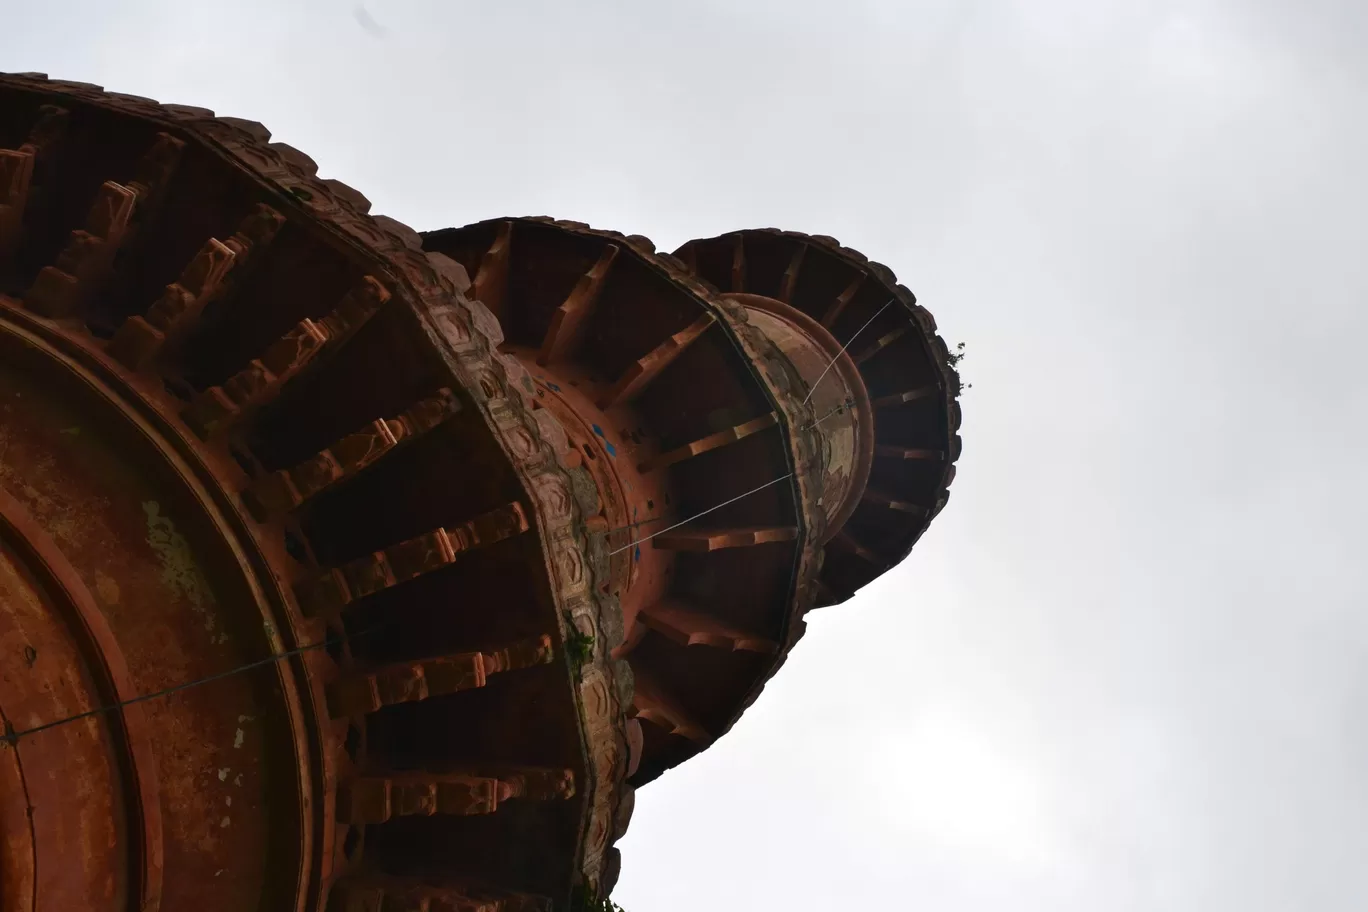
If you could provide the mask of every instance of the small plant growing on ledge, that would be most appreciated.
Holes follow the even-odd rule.
[[[567,613],[565,617],[567,625],[567,635],[565,643],[565,647],[567,654],[577,668],[581,668],[593,660],[594,637],[583,633],[575,626],[573,618]]]
[[[948,353],[947,358],[947,365],[958,373],[958,368],[960,364],[965,358],[967,354],[965,350],[966,346],[964,342],[960,342],[956,346],[954,350]],[[955,391],[957,395],[967,389],[972,388],[972,384],[963,384],[961,381]]]

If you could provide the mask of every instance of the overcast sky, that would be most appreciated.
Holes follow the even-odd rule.
[[[548,214],[649,236],[663,249],[733,229],[771,226],[832,235],[890,266],[936,316],[948,343],[967,342],[964,450],[951,502],[909,560],[844,605],[810,615],[810,632],[756,706],[710,751],[641,791],[616,898],[631,912],[888,909],[934,912],[1356,912],[1368,905],[1368,566],[1365,556],[1368,302],[1368,7],[1356,0],[1139,2],[1120,0],[686,0],[405,0],[372,4],[366,17],[350,2],[63,2],[0,1],[0,70],[33,70],[260,121],[371,199],[375,209],[423,230],[504,215]]]

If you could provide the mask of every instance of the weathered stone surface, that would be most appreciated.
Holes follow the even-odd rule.
[[[648,239],[550,219],[509,219],[423,236],[370,210],[362,192],[317,174],[315,161],[254,122],[24,74],[0,77],[0,117],[20,148],[0,151],[0,269],[22,279],[23,302],[0,298],[0,371],[20,369],[34,390],[88,390],[63,406],[92,410],[81,434],[119,427],[112,463],[71,469],[45,503],[80,503],[82,513],[0,523],[25,548],[90,527],[102,535],[67,556],[82,565],[45,589],[112,621],[108,636],[77,632],[78,649],[116,693],[124,648],[149,693],[245,661],[272,664],[274,687],[235,692],[248,714],[213,688],[189,689],[139,733],[136,716],[105,745],[125,791],[111,804],[134,808],[99,845],[136,846],[139,908],[323,908],[332,884],[331,910],[425,909],[488,912],[549,909],[553,898],[500,885],[505,866],[574,872],[549,892],[603,897],[616,882],[637,787],[706,747],[749,706],[803,630],[802,612],[843,599],[903,556],[945,503],[959,450],[958,376],[933,320],[888,269],[826,238],[768,230],[736,233],[661,255]],[[523,801],[566,857],[527,859],[499,807]],[[237,787],[235,751],[255,751],[279,791],[254,802],[212,789]],[[8,411],[0,426],[33,474],[74,458],[40,433],[10,434]],[[375,865],[398,854],[422,855],[433,881],[395,879]],[[546,768],[443,761],[552,751],[560,752]],[[105,858],[72,863],[76,891],[127,865]],[[889,540],[870,542],[846,527],[852,510],[877,511]],[[203,872],[278,869],[213,892]],[[432,818],[443,839],[410,841],[397,818]],[[131,499],[118,486],[136,464],[157,490]],[[279,857],[261,858],[265,832],[300,834]],[[45,895],[44,907],[91,908],[100,896]],[[872,370],[894,373],[873,404],[861,396]],[[164,852],[154,808],[162,808],[181,855]],[[152,741],[177,761],[154,767],[144,756]],[[705,682],[720,657],[744,672]],[[95,153],[62,157],[68,141]]]

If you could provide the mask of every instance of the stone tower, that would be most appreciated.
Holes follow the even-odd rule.
[[[740,231],[659,254],[648,240],[544,218],[504,219],[424,234],[369,211],[367,200],[255,123],[27,74],[0,77],[0,711],[6,731],[0,750],[0,911],[46,909],[347,912],[504,912],[592,909],[613,886],[636,789],[723,736],[782,663],[812,609],[838,603],[901,560],[945,503],[959,449],[958,379],[931,317],[887,269],[828,239],[772,230]]]

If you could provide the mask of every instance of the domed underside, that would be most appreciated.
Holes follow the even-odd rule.
[[[870,477],[857,509],[824,549],[818,604],[837,604],[905,558],[937,513],[945,506],[960,450],[959,380],[931,315],[887,268],[829,238],[768,229],[742,231],[684,244],[675,255],[724,294],[732,292],[761,295],[785,302],[820,323],[847,349],[859,371],[874,411],[874,457]]]
[[[643,758],[633,782],[641,785],[699,752],[727,731],[754,698],[802,629],[801,614],[812,597],[803,584],[815,572],[813,532],[820,523],[811,412],[793,393],[801,382],[774,345],[748,325],[744,308],[718,300],[674,259],[656,254],[647,240],[548,219],[506,219],[425,234],[425,247],[460,262],[473,277],[473,293],[502,323],[506,351],[525,363],[537,387],[537,402],[565,425],[574,451],[600,494],[595,536],[609,570],[600,593],[621,607],[626,641],[611,645],[631,664],[636,688],[632,712],[645,723]]]
[[[565,432],[528,408],[535,387],[516,363],[497,354],[498,322],[463,295],[468,279],[456,263],[422,254],[418,235],[393,220],[368,217],[361,194],[315,175],[314,163],[255,124],[33,76],[0,76],[0,639],[6,683],[0,706],[11,742],[0,750],[3,909],[17,909],[540,909],[610,888],[632,798],[621,784],[631,765],[630,673],[609,659],[605,642],[621,637],[619,616],[603,609],[583,521],[594,500],[566,458]],[[197,686],[52,727],[66,717],[199,681]]]

